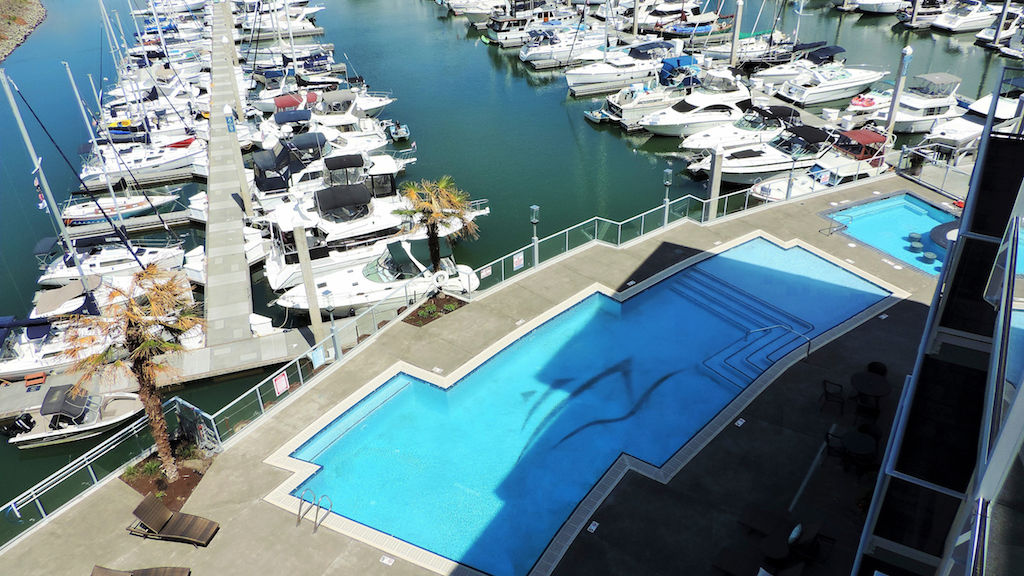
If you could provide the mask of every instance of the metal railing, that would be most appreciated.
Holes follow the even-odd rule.
[[[956,200],[962,201],[966,198],[968,186],[973,168],[973,159],[977,152],[977,146],[954,148],[943,144],[933,143],[910,148],[906,147],[902,149],[896,167],[899,174],[904,177]]]

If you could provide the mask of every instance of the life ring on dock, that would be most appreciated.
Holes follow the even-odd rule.
[[[859,95],[852,98],[851,104],[855,106],[866,107],[872,107],[875,103],[874,99],[869,97]]]
[[[448,273],[444,271],[439,271],[432,276],[432,282],[435,287],[442,288],[448,282],[449,278]]]

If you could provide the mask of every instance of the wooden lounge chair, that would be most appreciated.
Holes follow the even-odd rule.
[[[184,567],[158,567],[135,570],[116,570],[96,565],[92,571],[91,576],[190,576],[191,572],[190,568]]]
[[[143,500],[133,512],[137,520],[127,528],[129,533],[148,538],[185,542],[198,546],[207,546],[219,529],[219,523],[198,516],[177,512],[173,512],[161,503],[151,492]]]

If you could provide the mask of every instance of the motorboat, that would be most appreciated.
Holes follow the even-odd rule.
[[[1015,34],[1011,36],[1006,46],[1002,46],[1000,49],[1001,55],[1008,57],[1018,59],[1024,58],[1024,27],[1020,27]]]
[[[865,90],[873,83],[883,78],[888,72],[861,68],[847,67],[844,63],[832,62],[814,68],[792,80],[784,82],[776,95],[781,98],[795,103],[801,107],[850,97]]]
[[[173,269],[181,266],[183,262],[184,252],[180,246],[175,245],[158,247],[146,246],[132,246],[131,250],[116,239],[101,237],[75,239],[71,241],[71,249],[76,251],[83,271],[86,276],[120,276],[131,275],[138,271],[140,262],[143,266],[155,265],[165,269]],[[43,272],[37,282],[42,286],[61,286],[77,280],[81,277],[73,259],[69,254],[62,257],[55,256],[55,249],[58,245],[58,239],[52,237],[43,239],[35,246],[34,253],[40,261]],[[68,252],[64,250],[56,253]]]
[[[720,16],[715,12],[706,12],[686,19],[665,24],[657,29],[657,33],[666,39],[679,38],[706,38],[712,36],[720,36],[727,33],[732,29],[735,20],[733,15]]]
[[[895,114],[894,131],[898,133],[914,133],[929,132],[936,123],[963,115],[965,111],[959,104],[956,92],[961,82],[959,77],[943,72],[916,75],[908,81],[908,85],[901,95]],[[872,114],[868,121],[880,125],[886,125],[888,118],[888,105]]]
[[[686,137],[679,146],[680,149],[696,153],[716,149],[728,150],[735,147],[770,141],[782,133],[787,126],[801,124],[800,113],[795,109],[784,106],[773,106],[763,107],[753,106],[740,119],[731,124],[713,127]]]
[[[741,35],[736,52],[737,62],[743,62],[761,58],[772,52],[779,45],[788,46],[790,51],[794,45],[785,35],[779,32],[758,32],[747,35]],[[702,53],[707,58],[722,60],[729,60],[732,56],[732,41],[705,48]]]
[[[292,139],[299,135],[319,134],[334,147],[345,148],[351,151],[372,151],[383,147],[389,142],[383,122],[375,118],[339,114],[323,115],[315,114],[308,110],[292,110],[276,113],[259,125],[259,145],[264,149],[274,148],[281,140]]]
[[[893,14],[907,5],[907,0],[855,0],[857,5],[857,10],[867,13],[880,14]]]
[[[947,12],[937,16],[931,24],[932,28],[954,33],[976,32],[988,27],[999,17],[1000,10],[980,0],[958,0],[957,4]]]
[[[1012,7],[1007,10],[1006,16],[1003,20],[1001,29],[997,36],[995,29],[999,24],[1000,18],[997,18],[992,25],[979,32],[975,35],[976,41],[983,44],[1002,44],[1006,43],[1021,29],[1024,24],[1024,15],[1020,8]]]
[[[713,69],[707,71],[703,77],[701,84],[681,100],[666,109],[644,116],[639,122],[640,126],[653,134],[665,136],[685,137],[714,126],[733,122],[741,118],[750,105],[750,90],[743,84],[728,70]]]
[[[841,110],[834,108],[822,107],[822,117],[826,122],[837,123],[844,129],[849,130],[862,126],[870,121],[874,122],[873,117],[881,111],[887,110],[891,102],[893,89],[883,89],[871,90],[853,97],[845,109]]]
[[[904,27],[914,29],[922,29],[930,27],[932,23],[939,16],[951,10],[956,3],[950,0],[917,0],[908,6],[903,7],[896,12],[897,19],[901,22]]]
[[[750,195],[766,202],[775,202],[833,189],[837,186],[880,174],[889,169],[883,158],[886,141],[886,136],[871,130],[844,131],[835,145],[819,159],[807,172],[796,175],[783,175],[751,186]]]
[[[74,226],[104,222],[109,218],[115,218],[118,214],[123,218],[145,213],[174,202],[178,200],[178,194],[151,194],[139,193],[135,194],[108,196],[95,196],[90,200],[66,204],[61,213],[61,218],[66,226]]]
[[[369,263],[356,265],[315,278],[317,299],[320,310],[335,315],[350,315],[383,300],[393,299],[406,303],[437,289],[464,294],[468,294],[479,287],[479,279],[470,267],[454,263],[450,244],[445,240],[440,241],[441,271],[430,272],[430,253],[427,239],[390,242],[383,254]],[[279,306],[294,310],[309,310],[305,286],[301,285],[289,289],[274,302]]]
[[[642,7],[640,13],[636,16],[637,28],[639,32],[644,33],[658,32],[665,26],[672,23],[687,22],[697,24],[709,24],[715,21],[718,17],[715,12],[702,13],[699,3],[691,1],[681,1],[654,3],[646,12]]]
[[[604,45],[606,41],[606,36],[604,32],[575,28],[567,30],[544,29],[528,31],[528,40],[521,48],[519,52],[519,59],[524,62],[550,61],[563,62],[568,62],[581,52]]]
[[[734,148],[721,156],[722,168],[721,177],[724,182],[749,185],[785,173],[795,172],[813,166],[831,147],[837,136],[826,130],[806,125],[792,126],[769,142]],[[687,168],[690,172],[707,174],[711,167],[711,155],[690,164]]]
[[[640,81],[656,76],[661,68],[663,59],[678,55],[681,51],[678,45],[670,41],[654,41],[640,44],[631,48],[625,53],[614,52],[606,55],[604,60],[583,66],[566,70],[565,75],[568,86],[572,87],[587,84],[635,80]]]
[[[700,83],[700,69],[695,58],[690,56],[663,59],[657,82],[653,81],[633,83],[606,97],[601,109],[585,112],[585,117],[594,123],[609,122],[619,123],[626,130],[640,129],[639,122],[644,116],[664,109],[680,101]]]
[[[32,318],[19,320],[11,316],[0,317],[0,379],[10,382],[23,379],[26,375],[38,372],[59,372],[65,370],[81,359],[103,351],[113,342],[112,336],[103,334],[94,329],[79,332],[76,345],[72,346],[70,333],[67,329],[67,321],[47,318]],[[92,310],[83,310],[83,314],[97,312],[94,303]]]
[[[477,0],[468,4],[462,10],[462,15],[466,17],[472,27],[479,30],[485,29],[489,19],[495,12],[501,10],[505,3],[503,0]]]
[[[954,149],[960,149],[973,146],[982,133],[992,102],[993,94],[988,94],[971,103],[963,115],[943,122],[937,123],[925,137],[924,142],[941,144]],[[1016,116],[1019,99],[1002,95],[998,97],[994,114],[994,130],[1011,125],[1020,119]]]
[[[73,385],[61,385],[48,388],[40,406],[19,416],[19,420],[32,423],[27,429],[9,437],[8,442],[22,449],[59,444],[94,437],[124,422],[143,411],[143,404],[137,394],[127,393],[82,394],[77,396],[72,392]]]
[[[575,12],[554,6],[545,4],[533,9],[520,10],[516,13],[493,15],[489,19],[485,35],[487,39],[503,48],[520,47],[529,40],[529,30],[550,29],[567,29],[586,25],[580,23],[580,18]]]
[[[842,58],[837,58],[838,55],[844,53],[845,49],[839,46],[824,46],[808,53],[805,57],[759,70],[751,75],[751,79],[759,81],[767,85],[780,86],[787,81],[793,80],[820,66],[830,63],[843,62]]]

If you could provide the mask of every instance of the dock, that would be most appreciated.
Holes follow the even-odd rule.
[[[163,228],[165,223],[170,227],[177,227],[188,225],[191,221],[187,210],[176,210],[171,212],[163,213],[159,215],[154,214],[138,216],[123,219],[125,229],[130,233],[139,233],[159,230]],[[72,239],[105,235],[113,232],[111,225],[105,221],[100,223],[68,227],[68,234]]]

